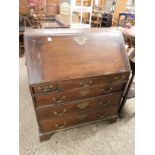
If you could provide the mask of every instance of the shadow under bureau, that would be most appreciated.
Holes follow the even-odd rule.
[[[119,109],[131,71],[125,49],[123,38],[121,32],[110,28],[102,29],[91,28],[89,29],[41,29],[32,30],[30,29],[25,31],[25,40],[26,60],[28,72],[29,86],[31,93],[34,107],[39,128],[40,138],[40,142],[49,139],[52,134],[62,130],[73,128],[100,120],[106,120],[110,122],[115,122],[117,118]]]

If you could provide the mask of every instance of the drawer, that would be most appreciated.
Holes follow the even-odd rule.
[[[106,107],[114,106],[119,105],[119,104],[121,97],[122,92],[116,92],[118,93],[114,93],[102,96],[94,97],[86,99],[70,102],[69,102],[65,104],[60,105],[48,106],[41,108],[37,108],[36,112],[38,120],[43,120],[55,117],[66,116],[68,114],[77,113],[75,112],[90,111],[102,109]]]
[[[32,87],[33,91],[35,94],[40,93],[56,91],[58,92],[63,91],[67,91],[72,89],[81,88],[87,88],[91,86],[100,85],[98,84],[106,85],[113,82],[114,83],[121,82],[125,82],[127,81],[129,77],[129,73],[118,73],[120,74],[107,75],[99,77],[94,77],[82,79],[72,80],[59,82],[44,84],[42,84],[35,86]]]
[[[40,94],[35,96],[36,105],[37,107],[42,106],[56,104],[61,104],[61,103],[73,101],[82,99],[87,98],[98,96],[99,96],[110,93],[117,91],[121,91],[124,85],[125,84],[112,84],[114,85],[101,86],[103,85],[95,86],[83,89],[75,90],[68,92],[64,92],[56,93],[56,92],[44,94]]]
[[[117,114],[118,107],[116,106],[117,107],[113,107],[105,109],[98,111],[89,112],[85,113],[80,113],[72,115],[69,115],[65,117],[61,117],[53,119],[42,121],[39,122],[40,131],[43,133],[47,132],[56,131],[62,129],[67,128],[89,122],[101,119],[106,119],[104,118],[109,117]]]

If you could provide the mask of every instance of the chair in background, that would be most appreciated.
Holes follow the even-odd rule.
[[[131,13],[120,12],[119,15],[118,22],[117,23],[117,27],[120,26],[125,27],[126,23],[130,21],[130,22],[134,22],[135,20],[135,14]],[[123,20],[120,18],[124,17],[124,19]],[[134,25],[134,23],[131,24]]]
[[[129,60],[132,73],[127,86],[126,88],[125,95],[124,93],[120,108],[119,109],[119,116],[122,117],[123,117],[122,114],[125,104],[127,100],[135,97],[135,84],[134,80],[135,74],[135,37],[126,35],[124,34],[125,41],[128,46],[128,50],[127,52]]]

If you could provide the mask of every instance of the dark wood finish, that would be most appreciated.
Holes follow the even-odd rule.
[[[116,84],[118,85],[114,85],[104,86],[104,88],[101,84],[101,86],[90,87],[89,89],[87,88],[80,90],[74,90],[66,92],[62,92],[58,93],[56,92],[41,94],[35,96],[36,106],[42,106],[54,104],[59,104],[64,102],[68,102],[80,99],[82,99],[97,96],[103,95],[106,94],[113,92],[122,90],[124,84]]]
[[[103,108],[115,105],[118,105],[120,103],[120,99],[121,99],[122,92],[118,92],[116,93],[110,94],[86,99],[74,101],[63,104],[59,105],[41,107],[42,108],[37,108],[36,112],[37,112],[38,121],[39,120],[44,120],[50,118],[56,117],[59,116],[63,116],[74,113],[78,112],[87,111],[93,111],[94,109],[98,109],[98,110]]]
[[[112,25],[112,14],[102,14],[101,19],[101,27],[111,27]]]
[[[120,107],[126,85],[130,75],[130,68],[124,45],[122,34],[119,31],[112,29],[49,29],[43,30],[26,30],[25,35],[25,44],[27,65],[30,89],[36,114],[40,132],[40,140],[43,141],[49,139],[52,133],[90,123],[100,120],[109,120],[110,123],[117,121],[118,110]]]
[[[32,84],[44,83],[54,81],[70,80],[73,79],[90,77],[95,76],[99,76],[111,74],[118,73],[130,72],[130,69],[128,59],[126,56],[124,43],[123,38],[121,33],[116,30],[105,28],[107,29],[100,29],[98,30],[94,28],[92,29],[58,29],[48,30],[50,29],[44,30],[45,29],[37,30],[29,30],[25,31],[26,43],[28,46],[29,51],[27,55],[29,63],[28,67],[29,77],[29,83]],[[79,45],[75,40],[73,40],[80,35],[83,39],[87,39],[83,45]],[[111,35],[108,34],[111,33]]]
[[[39,135],[39,139],[41,143],[42,142],[50,139],[51,137],[54,133],[50,133],[44,134],[40,133]]]
[[[109,75],[107,75],[99,77],[92,77],[88,78],[65,81],[55,82],[54,83],[40,84],[34,85],[32,88],[35,94],[49,92],[55,91],[59,92],[66,91],[73,89],[80,88],[87,88],[91,86],[100,85],[102,84],[102,86],[113,83],[120,83],[126,82],[128,81],[129,73],[123,73],[125,74],[120,73],[119,74]]]
[[[68,128],[68,127],[84,123],[93,121],[99,119],[104,119],[106,117],[112,116],[117,114],[118,107],[116,106],[111,107],[113,108],[109,108],[93,112],[84,112],[77,114],[61,117],[50,119],[51,120],[40,121],[39,124],[41,132],[48,132],[58,130],[64,128]]]

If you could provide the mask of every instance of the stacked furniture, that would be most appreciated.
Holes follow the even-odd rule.
[[[102,14],[101,21],[101,27],[111,27],[112,25],[112,14],[108,13],[110,14],[104,14],[106,13]]]
[[[93,10],[92,14],[91,27],[101,27],[101,16],[102,10]]]
[[[117,26],[117,27],[120,26],[125,27],[126,23],[130,21],[131,24],[131,20],[133,24],[131,25],[134,25],[135,21],[135,14],[133,13],[120,12],[119,15]],[[121,22],[121,17],[125,17],[124,18]],[[122,22],[124,23],[121,23]]]
[[[121,105],[122,98],[131,72],[129,62],[125,50],[125,46],[121,32],[113,29],[99,29],[94,28],[90,29],[44,29],[26,30],[25,35],[26,54],[29,82],[29,86],[32,97],[35,112],[39,127],[40,141],[48,140],[52,134],[62,130],[69,129],[93,122],[104,120],[111,122],[116,122],[118,115],[118,111]]]

